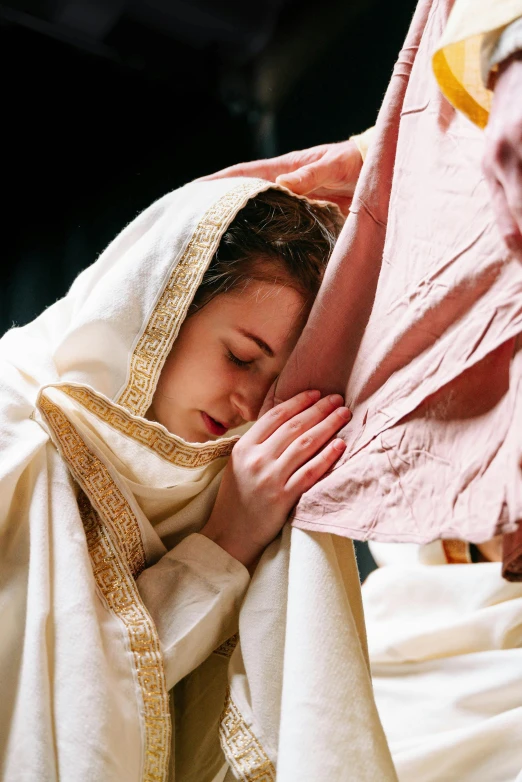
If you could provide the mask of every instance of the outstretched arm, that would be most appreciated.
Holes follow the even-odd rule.
[[[288,153],[275,158],[234,165],[202,179],[208,179],[238,176],[252,176],[262,178],[284,186],[300,195],[307,195],[313,198],[328,200],[337,204],[343,213],[347,215],[359,174],[362,167],[364,154],[369,142],[369,132],[337,143],[319,145],[308,149]]]

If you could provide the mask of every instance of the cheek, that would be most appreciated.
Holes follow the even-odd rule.
[[[236,368],[219,350],[208,356],[207,362],[205,364],[203,376],[207,391],[207,395],[218,396],[225,394],[229,394],[238,384],[238,377]]]
[[[204,406],[207,401],[223,395],[236,384],[236,380],[233,367],[229,368],[228,363],[219,350],[202,349],[200,344],[197,350],[173,350],[167,360],[162,371],[158,385],[160,393],[182,403],[183,407]]]
[[[194,372],[195,368],[192,364],[189,352],[184,351],[174,348],[168,357],[161,372],[156,391],[160,393],[156,403],[163,401],[169,400],[169,404],[173,404],[177,407],[187,407],[186,403],[187,399],[193,391],[195,381]]]
[[[161,372],[157,388],[163,393],[168,394],[169,389],[174,388],[175,384],[175,379],[178,375],[181,367],[178,366],[180,363],[176,354],[172,352],[167,359]]]

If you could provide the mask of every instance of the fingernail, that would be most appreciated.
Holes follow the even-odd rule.
[[[348,408],[344,407],[340,407],[335,411],[338,416],[344,420],[348,421],[352,417],[352,413],[351,412]]]
[[[284,183],[284,182],[301,183],[302,177],[299,173],[295,172],[289,172],[289,173],[278,176],[276,181]]]
[[[322,393],[318,390],[311,390],[307,391],[307,396],[308,394],[309,398],[315,400],[320,398],[321,394]]]
[[[346,448],[346,443],[341,439],[337,439],[333,441],[332,445],[334,449],[340,451],[344,451]]]
[[[301,177],[294,174],[290,174],[286,175],[281,175],[276,178],[276,183],[284,187],[288,187],[290,189],[293,187],[298,186],[301,182]]]
[[[333,394],[328,397],[329,401],[333,404],[337,403],[340,401],[342,404],[343,400],[342,395],[338,394]]]

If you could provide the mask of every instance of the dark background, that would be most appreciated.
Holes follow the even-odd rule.
[[[11,326],[26,323],[65,292],[79,271],[92,262],[119,230],[154,199],[192,179],[234,163],[342,139],[373,124],[415,5],[415,0],[235,0],[24,0],[0,5],[0,60],[2,75],[2,179],[5,207],[2,234],[2,282],[0,288],[0,334]],[[366,573],[371,564],[366,547],[358,547],[361,570]]]

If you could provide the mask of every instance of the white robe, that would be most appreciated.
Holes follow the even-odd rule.
[[[264,554],[251,585],[246,568],[198,532],[211,512],[223,467],[237,437],[191,445],[145,418],[161,369],[224,231],[248,199],[272,185],[261,180],[230,179],[189,185],[162,198],[134,220],[75,282],[67,295],[27,326],[9,331],[0,341],[0,656],[1,665],[0,734],[1,778],[11,782],[69,780],[210,782],[226,762],[240,780],[268,779],[317,781],[325,769],[330,780],[350,778],[352,766],[359,782],[396,779],[371,692],[358,582],[351,542],[289,529]],[[231,641],[245,591],[247,595],[240,617],[241,644]]]
[[[421,547],[413,544],[371,544],[372,552],[381,566],[367,577],[362,589],[375,696],[400,782],[514,782],[522,777],[522,583],[509,583],[501,578],[501,563],[446,564],[441,541]]]

